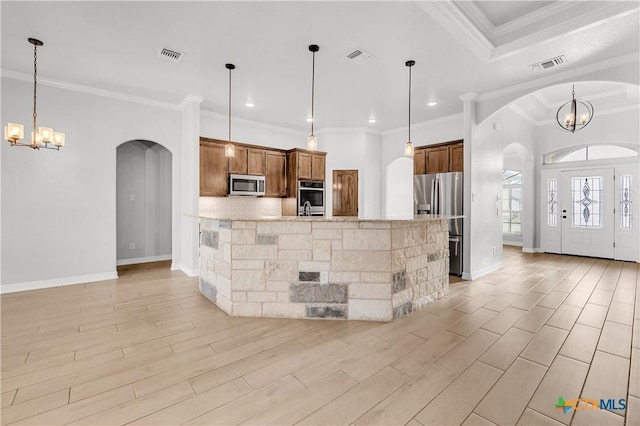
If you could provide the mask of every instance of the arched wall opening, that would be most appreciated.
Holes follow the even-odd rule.
[[[117,266],[163,261],[172,260],[172,153],[165,147],[155,142],[144,140],[132,140],[118,146],[116,158],[116,260]]]

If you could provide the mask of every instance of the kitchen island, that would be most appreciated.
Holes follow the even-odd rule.
[[[229,315],[255,317],[315,318],[351,320],[392,321],[447,295],[449,290],[449,256],[447,222],[442,216],[421,215],[409,220],[377,220],[303,217],[250,219],[221,219],[200,217],[200,292]]]

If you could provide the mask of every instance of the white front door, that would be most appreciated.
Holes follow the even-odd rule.
[[[614,168],[604,168],[602,169],[563,171],[561,177],[560,217],[562,234],[562,253],[605,258],[614,258],[614,218],[614,202],[615,198],[614,187]]]

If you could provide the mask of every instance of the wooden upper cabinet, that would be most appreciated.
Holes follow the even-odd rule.
[[[325,182],[325,155],[312,154],[311,159],[311,180],[316,181],[320,181]]]
[[[229,157],[229,174],[248,174],[247,161],[247,157],[248,149],[242,146],[236,145],[235,148],[235,153],[234,157]]]
[[[265,196],[270,197],[282,197],[286,196],[286,156],[284,152],[265,151],[266,177],[265,176],[266,184],[266,189]]]
[[[247,174],[252,175],[257,175],[262,176],[266,175],[266,150],[254,149],[249,148],[247,151]]]
[[[298,158],[298,180],[312,180],[312,154],[300,152],[297,154]]]
[[[449,150],[447,146],[439,146],[441,147],[425,148],[426,162],[426,173],[441,173],[449,171]]]
[[[425,149],[416,149],[414,152],[414,175],[418,175],[427,173],[426,172],[425,151]]]
[[[449,171],[454,172],[462,172],[464,169],[464,152],[463,143],[457,143],[449,145]]]
[[[225,158],[224,145],[212,143],[200,142],[200,196],[227,196],[228,190],[228,167],[227,156]]]

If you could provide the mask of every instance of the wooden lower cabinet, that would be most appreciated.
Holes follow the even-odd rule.
[[[333,170],[333,189],[332,194],[333,216],[358,216],[358,170]]]
[[[266,174],[265,172],[266,187],[265,196],[270,197],[286,197],[286,156],[284,152],[265,151],[265,164]]]
[[[224,150],[224,145],[212,143],[200,142],[200,196],[227,196],[228,190],[228,162]]]

